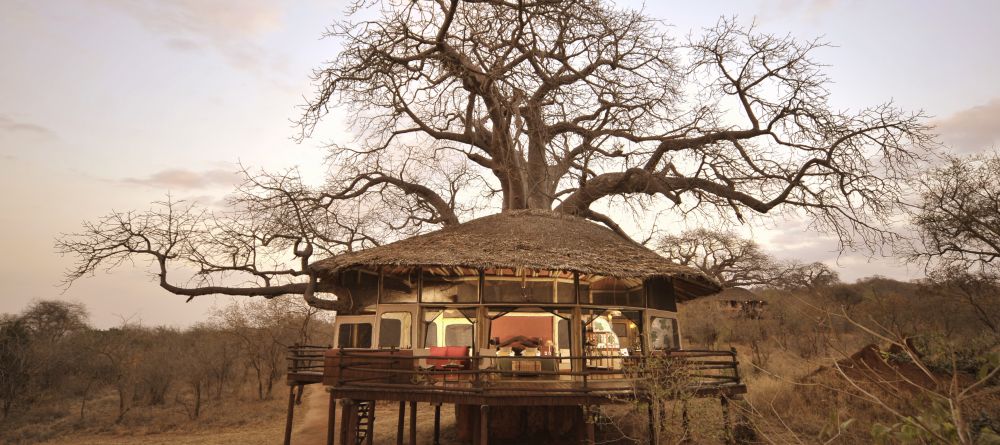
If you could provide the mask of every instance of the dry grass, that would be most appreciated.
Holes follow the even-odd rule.
[[[229,399],[219,403],[207,402],[200,419],[190,420],[182,405],[169,403],[162,406],[137,407],[130,411],[121,423],[114,423],[117,412],[117,398],[110,391],[88,402],[85,418],[80,418],[78,401],[48,401],[36,405],[40,407],[0,423],[0,443],[61,445],[66,444],[156,444],[164,443],[195,444],[225,443],[270,444],[280,442],[284,424],[285,400],[281,395],[282,386],[276,390],[275,398],[271,400]]]

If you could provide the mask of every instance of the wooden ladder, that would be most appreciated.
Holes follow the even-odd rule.
[[[370,400],[368,401],[358,401],[356,407],[357,411],[355,429],[355,445],[372,445],[374,437],[374,415],[375,401]]]

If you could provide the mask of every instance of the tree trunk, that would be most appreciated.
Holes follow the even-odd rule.
[[[198,419],[200,415],[200,411],[202,399],[202,383],[200,380],[195,383],[194,388],[194,393],[195,399],[194,403],[193,418]]]

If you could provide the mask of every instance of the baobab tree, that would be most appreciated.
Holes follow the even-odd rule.
[[[777,260],[763,250],[760,245],[751,239],[743,238],[732,232],[706,229],[694,229],[675,235],[664,236],[657,242],[657,249],[665,256],[681,264],[693,267],[716,279],[724,287],[764,285],[771,284],[786,272]]]
[[[80,259],[69,280],[142,256],[155,260],[161,287],[189,297],[211,293],[272,296],[301,293],[306,289],[311,259],[438,227],[458,224],[476,210],[543,209],[586,217],[627,235],[609,209],[626,208],[641,216],[661,209],[744,221],[750,216],[794,211],[847,243],[880,243],[893,236],[883,225],[896,208],[900,179],[908,175],[932,143],[921,115],[885,103],[849,112],[828,105],[827,79],[813,54],[825,44],[766,34],[727,19],[689,39],[677,41],[657,19],[599,1],[511,0],[425,1],[389,0],[379,3],[357,2],[351,10],[371,19],[335,22],[328,35],[342,42],[342,50],[315,72],[316,89],[298,122],[301,138],[308,138],[328,113],[342,113],[357,137],[351,143],[330,147],[331,176],[319,190],[302,186],[293,172],[249,176],[230,212],[221,217],[171,203],[145,214],[117,213],[59,241],[59,249]],[[185,288],[166,281],[167,263],[188,264],[200,281]],[[263,250],[278,252],[294,254],[294,267],[262,267]],[[332,309],[342,305],[309,295],[310,303]],[[250,280],[233,284],[234,274]],[[229,276],[225,285],[212,276]]]

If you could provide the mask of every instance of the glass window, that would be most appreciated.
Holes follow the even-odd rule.
[[[384,270],[383,275],[383,288],[381,296],[381,303],[413,303],[417,302],[419,288],[418,279],[419,281],[418,269],[414,268],[398,270]]]
[[[371,348],[372,340],[372,325],[369,323],[345,323],[340,325],[338,331],[337,348]]]
[[[453,324],[446,327],[445,332],[445,346],[473,346],[473,326],[470,324]]]
[[[559,349],[571,349],[570,337],[569,320],[559,319],[557,323],[557,327],[558,345]]]
[[[648,292],[648,307],[655,309],[665,310],[675,312],[677,311],[675,295],[673,289],[673,284],[671,278],[661,277],[655,277],[647,280],[646,285]]]
[[[677,336],[676,320],[671,318],[659,317],[651,317],[650,336],[651,350],[670,350],[679,348]]]
[[[349,296],[357,305],[362,307],[377,303],[379,280],[377,272],[357,269],[353,269],[341,273],[340,277],[342,286],[349,292]]]
[[[425,333],[424,347],[441,346],[472,346],[474,337],[474,326],[469,317],[474,316],[475,309],[469,309],[470,314],[463,314],[462,310],[452,309],[426,309],[424,313]]]
[[[479,281],[478,272],[474,275],[462,276],[443,276],[435,274],[430,271],[423,272],[423,292],[421,297],[423,302],[440,303],[475,303],[479,301],[478,295]]]
[[[411,348],[410,334],[411,330],[411,316],[409,312],[390,312],[381,314],[379,326],[379,348],[392,348],[407,349]]]
[[[425,336],[425,347],[438,346],[438,327],[437,323],[432,322],[427,325]]]
[[[620,306],[643,307],[643,295],[644,293],[641,280],[633,278],[620,279],[612,277],[591,276],[587,290],[587,294],[583,294],[583,302],[589,304],[605,306]]]
[[[484,281],[483,296],[483,301],[489,303],[522,303],[526,302],[543,303],[575,303],[574,285],[571,279],[547,277],[493,277],[487,276]]]

